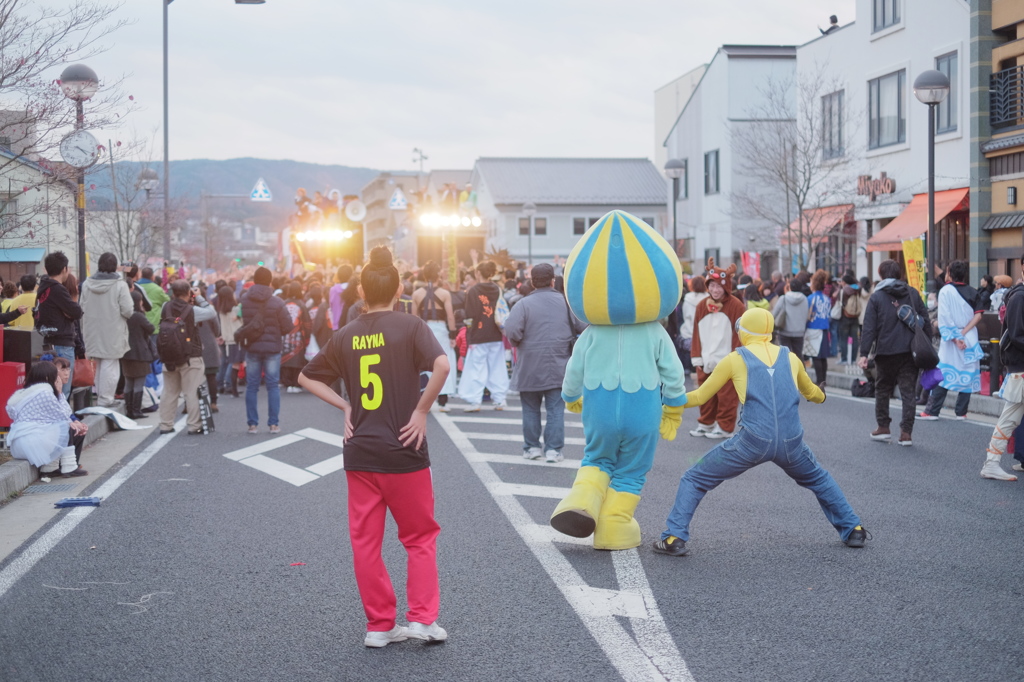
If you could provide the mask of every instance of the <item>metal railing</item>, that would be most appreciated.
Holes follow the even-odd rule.
[[[1017,66],[992,74],[990,81],[990,124],[993,129],[1024,125],[1024,66]]]

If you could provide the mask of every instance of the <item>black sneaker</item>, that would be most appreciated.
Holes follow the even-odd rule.
[[[686,547],[686,542],[674,536],[669,536],[666,538],[658,541],[653,544],[653,548],[654,552],[678,557],[686,555],[688,551]]]
[[[862,526],[858,525],[853,530],[848,538],[844,541],[847,546],[853,548],[863,548],[866,542],[871,536]]]

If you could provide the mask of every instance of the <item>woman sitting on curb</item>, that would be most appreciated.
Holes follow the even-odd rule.
[[[54,475],[58,473],[65,476],[85,476],[89,473],[78,465],[74,447],[69,441],[69,434],[84,435],[88,428],[83,422],[73,421],[70,405],[64,400],[58,387],[58,369],[52,362],[41,361],[33,364],[26,377],[25,387],[15,392],[8,401],[7,412],[13,423],[7,437],[13,458],[26,460],[38,467],[42,476]]]

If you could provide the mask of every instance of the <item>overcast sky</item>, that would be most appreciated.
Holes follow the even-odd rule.
[[[800,44],[815,37],[834,12],[843,24],[853,20],[855,0],[719,0],[713,3],[688,0],[520,0],[500,3],[493,0],[269,0],[263,5],[235,5],[233,0],[175,0],[170,7],[170,123],[172,159],[257,157],[393,169],[413,168],[411,148],[421,147],[429,157],[425,168],[469,168],[480,156],[620,156],[653,158],[653,90],[711,58],[720,44]],[[118,137],[156,137],[159,158],[162,111],[162,14],[159,0],[126,0],[119,14],[135,22],[111,38],[109,52],[88,62],[102,78],[126,74],[126,89],[141,107]],[[71,0],[39,0],[48,6],[61,5]]]

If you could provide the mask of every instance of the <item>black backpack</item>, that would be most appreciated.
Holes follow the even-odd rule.
[[[160,321],[157,339],[157,354],[162,363],[168,368],[173,370],[177,367],[186,365],[191,357],[192,341],[187,332],[187,317],[195,314],[190,307],[185,316],[181,317],[162,316]]]
[[[894,299],[893,304],[897,309],[897,316],[900,322],[907,326],[914,334],[911,344],[911,351],[914,363],[917,368],[923,370],[935,369],[939,363],[939,358],[928,335],[924,330],[921,317],[910,304],[898,305]]]
[[[265,326],[264,317],[265,302],[259,305],[256,315],[252,319],[237,330],[234,335],[235,340],[243,350],[248,350],[250,346],[258,341],[263,335]]]

